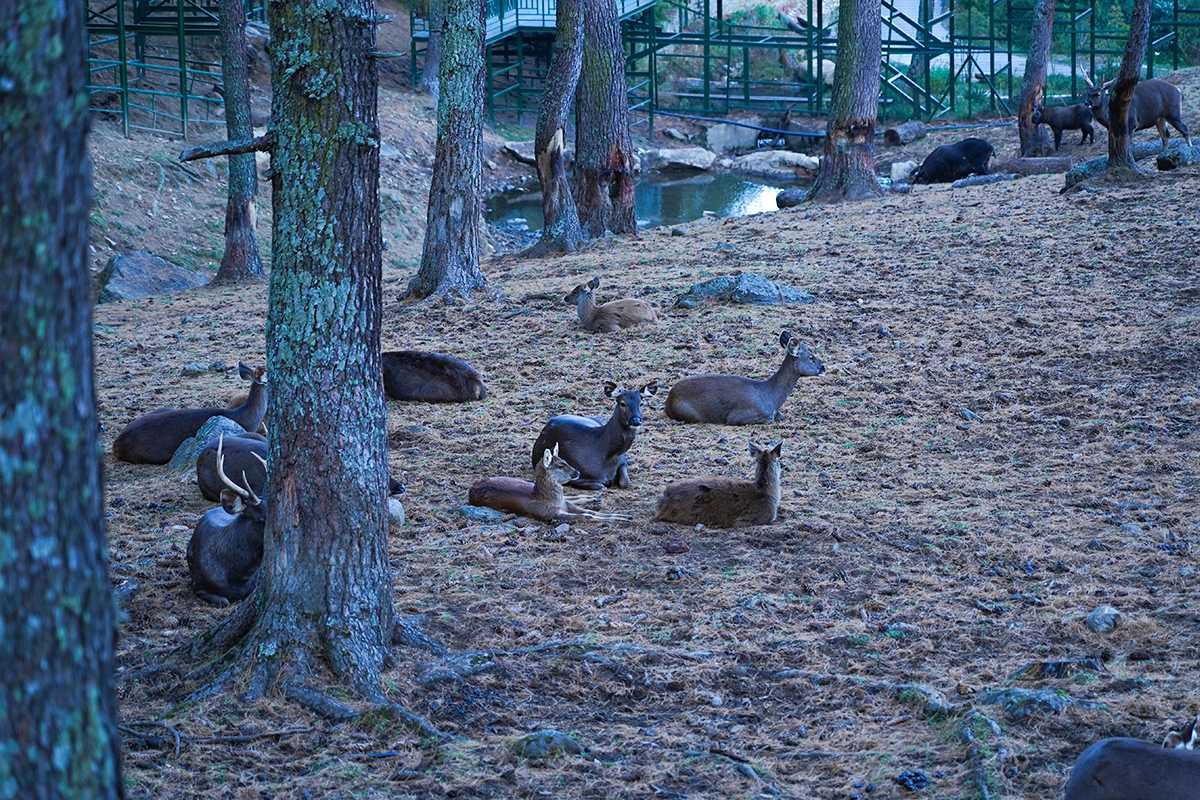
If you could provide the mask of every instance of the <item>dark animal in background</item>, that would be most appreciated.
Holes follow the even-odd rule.
[[[1190,732],[1186,728],[1184,735],[1172,730],[1161,747],[1151,742],[1129,738],[1107,738],[1092,744],[1081,755],[1072,768],[1064,793],[1064,800],[1200,800],[1200,752],[1193,749],[1196,741],[1194,720]]]
[[[768,524],[776,519],[781,498],[780,464],[782,441],[773,448],[765,449],[751,442],[748,451],[756,462],[756,476],[754,481],[741,480],[718,477],[699,477],[668,484],[656,501],[656,520],[692,525],[702,524],[708,527],[726,528]]]
[[[604,384],[604,395],[617,401],[613,413],[607,421],[598,416],[559,415],[549,420],[535,441],[532,460],[535,469],[543,452],[558,446],[562,459],[579,471],[580,475],[568,481],[569,486],[586,489],[599,489],[610,485],[625,489],[630,485],[626,452],[631,448],[641,423],[641,401],[657,393],[657,383],[652,381],[638,390],[626,390],[611,381]]]
[[[1091,109],[1086,103],[1079,103],[1068,106],[1052,107],[1043,107],[1039,104],[1034,105],[1031,121],[1033,125],[1048,124],[1054,134],[1055,150],[1060,148],[1063,130],[1081,130],[1082,134],[1079,145],[1083,145],[1089,138],[1094,144],[1094,129],[1092,125],[1093,117]]]
[[[567,304],[576,306],[581,325],[588,331],[597,332],[611,332],[619,329],[654,324],[657,320],[656,311],[646,302],[639,299],[619,299],[596,306],[594,292],[600,285],[599,278],[594,278],[590,282],[578,285],[564,300]]]
[[[406,350],[382,352],[383,385],[386,397],[390,400],[436,403],[465,402],[485,399],[486,388],[479,373],[465,362],[452,356],[427,352]]]
[[[221,506],[205,513],[197,525],[188,545],[186,554],[193,591],[200,599],[223,607],[247,597],[254,588],[262,562],[264,533],[267,508],[265,501],[244,484],[240,486],[227,477],[224,467],[223,436],[217,446],[217,473],[226,487],[220,494]]]
[[[1160,79],[1150,79],[1136,84],[1127,112],[1127,135],[1132,139],[1134,132],[1156,126],[1162,140],[1162,150],[1166,150],[1170,136],[1166,126],[1168,122],[1183,135],[1188,145],[1191,145],[1190,135],[1182,117],[1182,93],[1176,86]],[[1110,90],[1116,79],[1112,79],[1097,87],[1085,73],[1082,75],[1090,90],[1086,101],[1096,121],[1107,129],[1111,129],[1109,112]]]
[[[984,140],[972,137],[963,140],[955,144],[939,146],[928,155],[920,167],[913,175],[913,184],[926,184],[950,182],[976,174],[987,174],[989,161],[994,151],[993,145]]]
[[[575,503],[566,500],[563,491],[563,483],[579,478],[580,472],[561,458],[556,444],[552,449],[546,449],[535,463],[533,482],[502,476],[485,478],[476,482],[469,490],[469,503],[548,522],[572,522],[582,519],[602,521],[629,521],[629,516],[590,511]]]
[[[179,445],[196,434],[208,419],[214,416],[225,416],[249,431],[257,430],[265,415],[268,399],[265,368],[260,367],[252,369],[239,361],[238,369],[240,377],[251,382],[249,395],[241,406],[231,409],[214,408],[186,409],[161,408],[135,419],[118,434],[112,448],[114,456],[120,461],[161,465],[169,462]]]
[[[806,346],[786,331],[780,333],[779,344],[785,351],[785,358],[774,375],[764,380],[724,374],[705,374],[685,377],[676,383],[669,392],[665,407],[668,418],[685,422],[736,425],[771,423],[783,418],[781,407],[790,395],[799,377],[810,377],[824,373],[824,365],[810,353]]]

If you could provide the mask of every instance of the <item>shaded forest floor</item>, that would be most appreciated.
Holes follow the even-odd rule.
[[[484,271],[504,298],[457,306],[395,302],[416,266],[433,123],[427,102],[399,90],[384,90],[385,137],[407,155],[385,163],[385,349],[429,349],[464,357],[486,376],[488,399],[464,406],[388,405],[391,473],[406,484],[407,525],[392,538],[397,606],[453,651],[487,651],[491,667],[462,681],[426,681],[436,654],[400,649],[384,687],[394,699],[455,737],[437,746],[378,716],[335,725],[285,702],[241,703],[234,694],[184,702],[195,685],[181,672],[138,671],[227,615],[191,595],[184,555],[192,526],[208,506],[189,477],[114,461],[107,449],[122,425],[153,407],[223,403],[242,387],[229,369],[184,378],[183,364],[263,363],[267,287],[217,288],[96,308],[97,379],[114,581],[124,589],[119,656],[122,722],[149,724],[125,738],[131,798],[568,797],[963,797],[1058,798],[1071,762],[1091,741],[1113,734],[1157,740],[1199,709],[1197,450],[1200,415],[1200,220],[1196,168],[1062,197],[1060,175],[958,190],[929,186],[873,204],[799,209],[606,239],[568,258],[488,260]],[[562,412],[608,415],[604,380],[664,386],[631,453],[631,489],[605,493],[603,507],[634,515],[633,524],[577,524],[565,532],[524,520],[472,523],[459,512],[471,483],[482,475],[529,475],[530,447],[545,419]],[[215,271],[224,205],[222,166],[176,175],[174,143],[122,139],[97,125],[95,249],[136,247]],[[715,370],[765,377],[780,363],[779,331],[790,330],[827,364],[825,375],[801,380],[776,425],[746,428],[674,424],[661,413],[664,391],[684,374]],[[784,440],[783,507],[775,524],[737,531],[691,530],[652,521],[653,498],[665,482],[694,474],[750,475],[747,443]],[[816,302],[790,307],[673,306],[692,282],[741,270],[808,290]],[[636,295],[659,305],[660,325],[600,336],[582,332],[562,298],[575,284],[599,275],[602,299]],[[512,755],[510,742],[547,727],[575,737],[589,752],[530,761]],[[1013,679],[1029,663],[1095,658],[1059,678]],[[1102,603],[1117,607],[1125,621],[1109,634],[1092,633],[1081,619]],[[996,689],[1047,690],[1033,705],[994,705],[987,694]],[[951,708],[931,715],[921,691],[895,684],[927,686]],[[995,129],[998,157],[1011,155],[1016,129]],[[913,793],[894,778],[918,770],[930,783]],[[1188,75],[1193,130],[1200,77]]]

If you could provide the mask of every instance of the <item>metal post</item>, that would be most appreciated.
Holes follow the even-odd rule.
[[[188,139],[188,124],[189,120],[188,107],[187,71],[185,30],[184,17],[184,3],[177,1],[176,7],[177,37],[179,55],[180,107],[180,115],[182,134],[184,140]]]

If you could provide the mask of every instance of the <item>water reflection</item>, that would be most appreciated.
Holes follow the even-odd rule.
[[[741,216],[776,210],[775,198],[778,192],[795,184],[766,184],[729,173],[704,173],[684,178],[666,179],[655,177],[643,177],[637,182],[635,204],[639,227],[646,228],[684,223],[700,218],[707,211],[721,217]],[[543,225],[540,191],[515,191],[491,196],[487,201],[487,220],[513,233],[540,231]]]

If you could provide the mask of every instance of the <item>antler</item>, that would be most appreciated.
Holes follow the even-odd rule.
[[[219,437],[217,456],[217,467],[218,475],[226,486],[251,505],[259,505],[261,501],[249,487],[249,482],[243,470],[242,476],[245,487],[239,487],[227,476],[224,470],[223,439],[223,433]],[[253,455],[266,465],[265,461],[257,453]]]
[[[1094,89],[1095,85],[1086,72],[1081,70],[1082,77],[1083,77],[1089,89]]]

